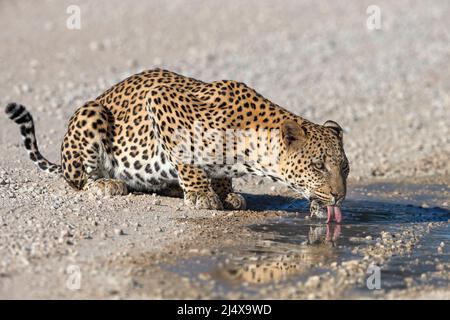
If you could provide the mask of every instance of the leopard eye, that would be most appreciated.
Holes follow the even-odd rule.
[[[313,164],[315,169],[320,170],[318,171],[323,171],[325,170],[325,166],[323,162],[321,160],[320,162],[316,162]]]

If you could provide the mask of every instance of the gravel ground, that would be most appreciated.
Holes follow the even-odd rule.
[[[274,1],[137,1],[62,1],[0,0],[0,29],[8,31],[0,33],[0,106],[14,100],[28,106],[35,119],[40,150],[51,160],[59,162],[58,150],[69,116],[85,101],[94,98],[111,85],[139,70],[161,67],[204,80],[233,79],[245,82],[273,101],[315,122],[321,123],[330,118],[338,122],[346,129],[345,142],[351,168],[351,183],[369,183],[389,179],[399,181],[409,177],[448,177],[450,173],[450,73],[448,67],[450,56],[450,3],[446,1],[376,1],[381,10],[382,30],[369,31],[366,27],[366,8],[374,1],[284,1],[282,6]],[[196,226],[173,218],[210,218],[211,212],[192,212],[185,210],[181,200],[148,195],[131,195],[123,198],[99,199],[73,192],[62,181],[40,174],[27,158],[14,124],[0,115],[0,298],[30,297],[89,297],[132,296],[136,285],[123,269],[116,270],[110,262],[145,252],[164,252],[189,240]],[[69,291],[64,284],[68,276],[67,266],[79,265],[91,279],[81,291]],[[81,7],[81,30],[70,30],[66,28],[67,8],[71,3]],[[247,185],[246,191],[266,193],[279,187],[259,183]],[[171,296],[153,292],[145,297]],[[252,221],[260,218],[250,215]]]

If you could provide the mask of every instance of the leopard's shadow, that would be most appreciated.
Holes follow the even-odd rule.
[[[425,208],[403,203],[365,200],[347,199],[342,206],[346,223],[356,224],[375,223],[381,224],[398,223],[435,222],[446,221],[450,218],[450,210],[441,207]],[[293,217],[303,218],[309,214],[309,203],[307,200],[284,196],[245,194],[243,195],[247,201],[247,206],[248,210],[261,211],[275,211],[279,210],[284,211],[291,212]]]

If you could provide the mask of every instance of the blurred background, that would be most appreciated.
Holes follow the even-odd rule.
[[[274,102],[314,122],[321,123],[329,119],[337,121],[346,129],[345,144],[351,167],[351,178],[355,180],[450,174],[450,140],[450,2],[446,0],[424,1],[402,0],[398,1],[272,0],[187,1],[53,0],[0,0],[0,105],[14,100],[27,105],[35,117],[41,149],[52,160],[59,160],[59,146],[69,118],[75,109],[87,100],[93,99],[114,83],[140,70],[161,67],[206,81],[232,79],[244,82]],[[6,156],[10,147],[19,146],[20,139],[13,124],[1,116],[2,139],[0,161],[4,165],[13,160]],[[371,13],[366,12],[370,4],[379,9],[380,26],[374,30],[370,29]],[[71,29],[70,24],[79,8],[79,28]]]

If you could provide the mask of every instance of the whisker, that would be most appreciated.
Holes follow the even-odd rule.
[[[291,201],[286,207],[287,208],[291,208],[292,205],[296,202],[302,199],[295,199]]]

